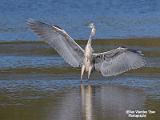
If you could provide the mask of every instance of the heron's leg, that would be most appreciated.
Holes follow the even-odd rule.
[[[84,73],[85,67],[86,66],[82,65],[81,72],[81,79],[82,81],[83,73]]]
[[[88,80],[89,78],[92,70],[92,66],[89,67],[88,76]]]

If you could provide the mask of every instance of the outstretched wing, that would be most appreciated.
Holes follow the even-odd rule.
[[[101,72],[103,76],[114,76],[122,73],[132,69],[136,69],[145,66],[145,62],[146,63],[142,53],[140,52],[142,51],[138,51],[126,48],[118,47],[120,48],[114,49],[112,50],[107,52],[94,54],[95,69]]]
[[[34,32],[38,35],[43,38],[46,43],[47,43],[57,51],[64,59],[64,60],[72,66],[74,67],[78,67],[81,66],[83,60],[84,50],[68,35],[64,30],[57,26],[52,26],[42,22],[33,20],[34,19],[29,19],[27,23]]]

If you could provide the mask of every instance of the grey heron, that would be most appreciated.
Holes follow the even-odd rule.
[[[93,70],[99,71],[104,76],[114,76],[125,72],[132,69],[136,69],[145,66],[145,60],[143,55],[142,52],[124,47],[119,47],[115,49],[106,52],[98,53],[94,53],[91,45],[92,41],[92,37],[95,36],[96,30],[95,25],[92,23],[88,24],[91,29],[91,33],[85,49],[81,48],[67,33],[66,31],[59,27],[55,25],[50,25],[36,20],[30,19],[29,19],[27,23],[32,30],[34,32],[42,38],[47,43],[57,51],[59,55],[63,57],[65,61],[73,67],[81,67],[81,81],[82,79],[84,71],[88,72],[88,80],[90,76],[90,75]]]

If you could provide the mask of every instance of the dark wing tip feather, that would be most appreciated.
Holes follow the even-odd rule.
[[[128,47],[122,46],[119,47],[122,48],[126,48]]]
[[[145,55],[141,52],[143,51],[131,49],[128,49],[128,51],[138,54],[142,56]]]
[[[142,56],[145,55],[141,52],[143,51],[132,49],[130,49],[124,46],[120,46],[119,48],[125,49],[131,52],[138,54]]]
[[[62,30],[63,30],[60,26],[56,25],[53,25],[53,26]]]
[[[46,32],[45,29],[46,27],[50,28],[50,26],[49,25],[39,21],[35,20],[31,18],[30,17],[27,21],[27,25],[28,25],[30,29],[38,35],[42,37],[44,36]]]
[[[38,24],[46,24],[39,21],[33,19],[35,19],[30,18],[27,20],[27,25],[31,26],[31,27],[34,26],[36,24],[38,25]],[[59,26],[58,25],[53,25],[53,27],[55,27],[61,30],[64,30]],[[46,25],[47,25],[47,24]]]
[[[34,19],[30,18],[27,20],[27,23],[31,23],[35,21]]]
[[[27,21],[27,25],[32,26],[30,27],[42,25],[40,26],[44,25],[47,25],[48,27],[48,24],[35,20],[31,18],[30,17]]]
[[[39,22],[35,20],[31,18],[30,17],[27,21],[27,24],[33,31],[34,29],[37,24]]]
[[[31,18],[29,18],[26,23],[27,23],[27,26],[28,24],[31,28],[35,23],[39,22]]]

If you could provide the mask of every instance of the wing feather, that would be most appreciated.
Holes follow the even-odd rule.
[[[146,63],[142,53],[139,51],[134,50],[126,48],[118,47],[120,48],[114,49],[112,50],[107,52],[96,54],[94,54],[95,64],[95,69],[101,72],[103,76],[114,76],[122,73],[132,69],[136,69],[145,66],[145,62]]]
[[[64,59],[64,60],[72,66],[74,67],[78,67],[81,66],[83,60],[84,50],[68,35],[64,30],[57,26],[52,26],[42,22],[31,19],[29,19],[27,23],[29,25],[33,32],[34,32],[42,38],[43,38],[43,40],[56,50]]]

